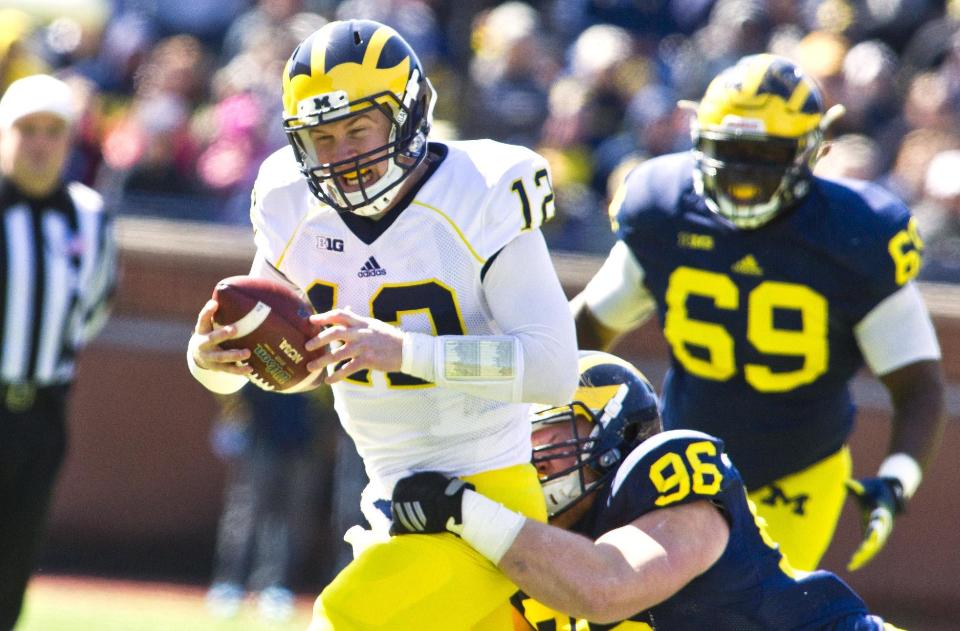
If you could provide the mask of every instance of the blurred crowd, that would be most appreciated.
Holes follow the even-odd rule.
[[[925,275],[928,280],[960,281],[960,0],[555,0],[497,2],[489,0],[202,0],[172,3],[143,0],[2,0],[0,7],[0,89],[22,75],[48,70],[81,87],[87,96],[80,143],[71,164],[71,175],[99,189],[120,214],[145,214],[233,223],[246,223],[250,188],[261,159],[286,143],[280,123],[280,76],[286,59],[299,41],[329,20],[355,17],[377,19],[395,27],[417,51],[439,93],[434,136],[441,139],[485,137],[534,147],[551,161],[559,218],[544,230],[553,248],[604,252],[613,242],[604,213],[610,192],[628,168],[647,157],[689,148],[688,114],[675,106],[678,99],[699,99],[712,76],[745,54],[770,51],[791,57],[822,85],[828,103],[844,103],[848,112],[831,127],[831,150],[816,167],[819,175],[869,178],[891,189],[913,208],[928,246]]]

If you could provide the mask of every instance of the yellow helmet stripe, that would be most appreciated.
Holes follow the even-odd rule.
[[[743,79],[743,93],[747,95],[758,96],[758,92],[760,85],[764,78],[769,67],[769,63],[766,62],[762,63],[756,63],[750,64]]]
[[[322,30],[317,33],[321,36],[316,37],[312,44],[310,61],[312,69],[325,69],[326,55],[327,51],[330,47],[329,45],[330,39],[334,32],[333,30]],[[317,72],[316,75],[322,75],[322,72]]]
[[[621,385],[619,384],[604,386],[591,386],[578,388],[575,394],[574,399],[583,403],[592,410],[596,412],[604,407],[611,398],[615,396]]]
[[[366,49],[362,65],[363,69],[368,69],[375,70],[382,51],[384,46],[393,34],[393,30],[385,27],[381,27],[375,31],[371,37]]]
[[[797,112],[801,112],[803,105],[809,96],[810,90],[806,82],[800,81],[787,102],[787,109]]]

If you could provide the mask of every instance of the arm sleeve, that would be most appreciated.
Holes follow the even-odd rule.
[[[604,326],[619,332],[634,328],[646,321],[655,308],[655,302],[653,297],[643,284],[644,271],[639,262],[623,241],[617,240],[605,262],[587,285],[583,293],[584,303],[590,311]]]
[[[574,326],[563,291],[552,265],[542,234],[537,230],[519,236],[504,247],[489,268],[483,282],[485,296],[493,318],[501,329],[502,335],[480,336],[432,336],[416,333],[405,333],[402,371],[447,387],[494,400],[558,404],[567,403],[575,390],[577,379],[577,352]],[[456,344],[478,348],[480,369],[478,376],[465,378],[452,375],[451,371],[456,369]],[[488,362],[483,359],[485,354],[496,357]]]
[[[922,360],[939,359],[941,355],[937,337],[928,311],[916,283],[911,281],[876,305],[854,328],[856,338],[867,365],[875,375],[882,376],[896,369]]]

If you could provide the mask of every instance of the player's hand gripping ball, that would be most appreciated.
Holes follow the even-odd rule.
[[[317,353],[305,350],[305,343],[317,334],[318,330],[308,319],[314,310],[291,289],[280,282],[249,276],[233,276],[220,281],[213,290],[213,298],[220,304],[213,320],[217,326],[234,325],[238,332],[237,336],[221,343],[221,347],[226,349],[247,348],[252,355],[245,361],[254,369],[248,378],[256,385],[265,390],[287,393],[302,392],[315,388],[322,383],[322,372],[312,373],[305,368]]]

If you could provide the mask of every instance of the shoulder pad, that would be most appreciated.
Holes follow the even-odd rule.
[[[293,154],[291,146],[285,146],[273,152],[263,161],[258,172],[257,183],[265,187],[280,187],[302,181],[303,177],[299,170],[299,166]]]
[[[626,458],[612,481],[607,505],[603,511],[601,519],[606,529],[623,525],[652,510],[702,499],[712,499],[732,484],[740,484],[739,475],[723,451],[723,442],[718,438],[692,430],[670,430],[657,435],[645,441]]]
[[[452,218],[484,260],[489,258],[521,233],[538,229],[555,215],[555,203],[549,166],[545,158],[527,148],[488,140],[448,142],[450,150],[443,168],[433,176],[445,188],[456,195],[457,202],[451,199],[445,210],[456,215]]]
[[[693,161],[689,151],[680,153],[670,154],[649,159],[630,172],[612,202],[609,211],[613,231],[624,241],[631,234],[653,229],[653,225],[670,217],[677,212],[678,202],[684,191],[692,188]]]
[[[822,241],[852,270],[864,280],[864,290],[875,296],[876,301],[888,295],[916,276],[921,266],[923,246],[915,220],[906,206],[901,200],[877,184],[853,179],[833,180],[816,178],[817,187],[827,206],[828,218],[825,222],[822,216],[810,217],[804,227]]]
[[[315,199],[309,191],[305,180],[300,173],[291,148],[286,146],[270,155],[262,164],[251,193],[250,219],[254,230],[255,240],[258,249],[269,263],[276,265],[287,243],[292,236]]]

